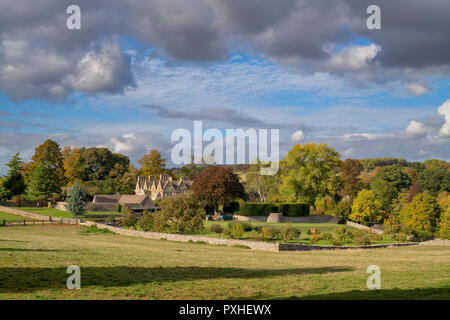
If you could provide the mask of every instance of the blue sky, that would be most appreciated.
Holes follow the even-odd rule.
[[[0,160],[3,164],[18,151],[26,161],[30,158],[36,146],[49,137],[64,146],[103,146],[127,155],[135,162],[151,149],[156,148],[168,156],[173,145],[169,137],[176,128],[193,129],[193,120],[203,120],[205,128],[269,128],[280,129],[282,155],[295,143],[323,142],[335,147],[344,158],[387,157],[400,157],[415,161],[430,158],[450,159],[450,101],[450,61],[436,52],[448,50],[449,36],[438,31],[445,27],[445,19],[435,16],[435,31],[429,26],[411,23],[422,8],[419,1],[415,12],[400,25],[394,18],[401,8],[390,4],[384,28],[378,33],[371,33],[363,28],[364,12],[350,1],[333,2],[334,11],[310,1],[293,1],[263,2],[253,4],[258,7],[242,19],[238,2],[207,4],[203,1],[195,1],[196,9],[184,7],[180,1],[152,1],[144,5],[132,1],[123,13],[125,18],[105,28],[100,22],[125,4],[118,2],[91,4],[80,0],[81,13],[88,16],[87,25],[76,31],[64,30],[58,23],[65,20],[64,1],[54,8],[48,0],[40,4],[49,8],[43,16],[21,25],[8,22],[0,40]],[[307,31],[303,26],[305,10],[313,13],[321,9],[317,24]],[[418,31],[435,35],[436,43],[417,36],[405,44],[401,39]],[[28,15],[18,5],[14,13],[18,17]],[[409,49],[410,45],[422,50],[420,58]],[[436,5],[447,7],[446,1],[436,1]],[[401,29],[404,36],[394,41]],[[67,39],[59,38],[62,32]],[[431,57],[425,62],[422,56]],[[173,16],[166,17],[174,9]]]

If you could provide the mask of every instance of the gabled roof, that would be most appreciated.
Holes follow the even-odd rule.
[[[112,195],[95,195],[93,199],[93,203],[117,203],[121,197],[121,195],[119,194],[116,194]]]

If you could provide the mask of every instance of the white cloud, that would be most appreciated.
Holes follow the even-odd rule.
[[[445,120],[445,123],[440,130],[439,135],[443,137],[450,137],[450,99],[448,99],[439,107],[438,112],[440,115],[444,116]]]
[[[426,136],[428,131],[425,126],[421,123],[416,121],[411,121],[405,131],[407,135],[414,138],[418,138]]]
[[[291,142],[297,143],[303,141],[305,138],[304,132],[301,130],[299,130],[292,133],[291,138]]]
[[[419,96],[430,92],[433,91],[428,87],[421,84],[415,83],[408,83],[410,84],[406,84],[405,87],[409,93],[415,96]]]
[[[348,46],[341,52],[332,56],[327,63],[327,66],[333,70],[342,72],[351,71],[357,71],[368,68],[370,66],[369,64],[377,55],[381,51],[381,47],[375,44],[371,44],[367,46]]]

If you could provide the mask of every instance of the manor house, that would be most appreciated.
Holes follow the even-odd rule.
[[[139,176],[137,182],[135,190],[135,195],[149,195],[152,200],[158,200],[162,199],[176,195],[190,192],[190,188],[193,181],[188,179],[187,177],[183,177],[179,180],[174,180],[167,174],[161,174],[159,180],[154,177],[156,176],[150,176],[147,178],[143,176]]]

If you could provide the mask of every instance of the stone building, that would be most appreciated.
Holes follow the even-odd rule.
[[[183,177],[179,180],[174,180],[167,174],[161,174],[160,179],[156,179],[155,176],[150,176],[147,178],[143,176],[139,176],[137,182],[135,190],[135,195],[149,195],[152,200],[158,200],[162,199],[176,195],[190,192],[190,188],[193,181],[188,179],[187,177]]]

